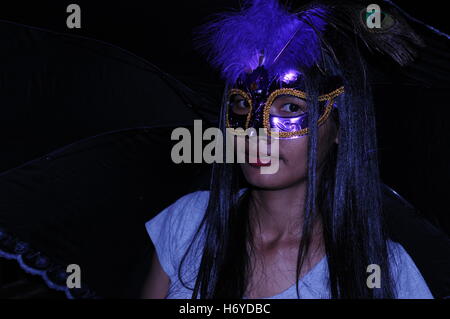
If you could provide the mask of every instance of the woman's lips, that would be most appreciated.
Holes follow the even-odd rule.
[[[249,158],[249,162],[247,163],[251,166],[256,167],[266,167],[271,165],[271,160],[268,161],[270,162],[265,163],[260,160],[259,158],[257,159],[253,159]]]
[[[249,152],[246,150],[242,153],[245,157],[245,163],[251,166],[256,168],[263,167],[267,167],[273,165],[272,161],[275,160],[281,161],[281,156],[278,157],[278,159],[274,158],[269,154],[260,155],[263,156],[264,163],[263,161],[261,161],[259,154],[258,157],[250,156]]]

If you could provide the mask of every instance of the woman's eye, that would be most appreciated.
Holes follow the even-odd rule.
[[[280,109],[282,112],[291,113],[297,113],[302,110],[301,109],[300,106],[297,105],[292,103],[287,103],[283,105],[282,105]]]
[[[238,115],[244,115],[248,114],[250,108],[248,103],[245,99],[240,96],[233,96],[230,100],[230,101],[229,105],[232,112]]]
[[[235,102],[235,106],[239,108],[245,108],[247,107],[246,104],[245,100],[240,100]]]

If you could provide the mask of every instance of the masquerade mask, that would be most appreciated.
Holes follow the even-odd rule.
[[[294,70],[287,72],[280,77],[275,77],[269,80],[268,71],[262,66],[258,66],[254,71],[239,78],[228,94],[226,121],[227,127],[231,128],[256,129],[262,128],[266,129],[267,134],[280,139],[293,139],[308,135],[308,119],[307,96],[303,89],[302,81],[300,72]],[[344,87],[339,87],[318,97],[320,112],[318,123],[319,126],[327,120],[335,104],[335,98],[344,93]]]

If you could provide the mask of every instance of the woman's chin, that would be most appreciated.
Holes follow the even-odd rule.
[[[280,167],[280,169],[276,173],[272,174],[262,174],[261,170],[264,166],[253,165],[246,163],[245,164],[241,164],[241,168],[247,182],[251,185],[258,188],[265,189],[274,189],[272,190],[281,189],[285,187],[289,184]]]

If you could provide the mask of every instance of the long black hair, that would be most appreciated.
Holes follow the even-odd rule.
[[[386,237],[382,222],[381,190],[377,160],[375,123],[369,88],[363,88],[367,94],[363,96],[357,95],[361,82],[351,80],[354,74],[350,74],[344,84],[346,91],[335,114],[335,120],[339,125],[339,144],[333,146],[327,155],[319,183],[316,183],[317,159],[317,125],[311,125],[309,135],[308,156],[308,186],[297,270],[297,279],[309,250],[314,222],[320,217],[322,226],[329,272],[331,297],[336,298],[388,298],[393,297]],[[248,213],[248,192],[240,197],[240,173],[237,164],[215,163],[212,172],[209,203],[203,220],[194,240],[204,240],[203,254],[193,293],[193,298],[243,298],[247,287],[250,264],[251,231]],[[371,264],[378,264],[381,270],[381,288],[370,289],[367,285],[367,267]],[[309,103],[311,123],[317,123],[318,113],[317,103]],[[315,79],[311,75],[308,94],[314,97],[318,95]],[[221,124],[223,130],[224,123],[222,119]]]
[[[321,59],[312,66],[299,66],[305,78],[305,84],[308,97],[309,128],[307,193],[297,267],[297,292],[300,272],[310,249],[313,227],[320,218],[328,265],[330,294],[332,298],[391,298],[395,296],[390,270],[388,240],[384,227],[380,180],[377,155],[376,125],[368,67],[360,48],[362,43],[369,45],[359,29],[359,37],[355,36],[355,26],[359,22],[359,13],[364,6],[360,6],[351,10],[345,6],[340,12],[333,7],[325,18],[331,27],[326,37],[316,30],[320,39]],[[194,298],[244,298],[247,287],[252,249],[252,239],[248,213],[248,194],[240,195],[240,172],[236,164],[215,163],[212,170],[209,202],[202,222],[180,266],[179,276],[182,282],[181,270],[187,255],[197,246],[193,242],[202,242],[203,252],[192,296]],[[328,153],[319,179],[317,153],[319,105],[316,99],[327,85],[327,80],[330,76],[339,77],[346,92],[337,100],[338,106],[333,117],[339,128],[338,143]],[[393,58],[406,63],[413,51],[409,49],[402,40],[378,44],[376,48],[397,55]],[[372,264],[378,265],[381,272],[381,288],[369,288],[367,282],[367,267]],[[231,82],[227,82],[221,108],[220,128],[225,132],[226,95]],[[379,35],[378,40],[383,42],[383,37]],[[357,12],[356,17],[350,16]],[[330,1],[320,1],[326,4]],[[313,23],[310,27],[315,30]]]

